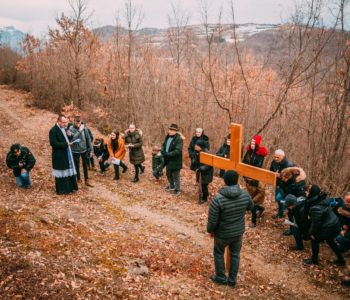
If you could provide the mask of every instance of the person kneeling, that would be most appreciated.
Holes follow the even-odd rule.
[[[13,170],[13,173],[16,179],[16,184],[17,182],[18,187],[29,188],[31,187],[30,172],[34,166],[36,161],[33,155],[30,150],[26,147],[22,146],[19,144],[13,144],[10,149],[7,155],[6,162],[8,167]]]

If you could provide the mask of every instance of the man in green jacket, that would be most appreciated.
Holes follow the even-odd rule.
[[[179,129],[176,124],[171,124],[169,127],[168,135],[167,135],[163,144],[161,153],[164,158],[165,163],[166,167],[166,172],[167,178],[169,182],[169,185],[166,190],[175,194],[176,195],[180,195],[180,170],[182,169],[182,165],[183,159],[182,160],[183,144],[183,137],[178,133]]]
[[[251,211],[254,205],[250,195],[238,185],[238,173],[232,170],[225,172],[224,179],[226,186],[220,189],[212,201],[209,208],[207,228],[208,233],[214,238],[214,256],[215,270],[216,274],[210,277],[213,282],[220,284],[227,284],[235,288],[240,259],[240,252],[242,244],[242,240],[245,229],[245,215],[246,211]],[[230,266],[228,279],[225,273],[224,253],[227,245],[230,249]]]

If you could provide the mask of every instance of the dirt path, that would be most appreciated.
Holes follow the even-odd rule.
[[[155,184],[149,172],[142,176],[140,184],[135,185],[130,182],[132,174],[123,174],[122,180],[117,183],[111,180],[112,174],[110,169],[105,177],[92,172],[94,188],[88,189],[83,186],[76,196],[60,197],[54,194],[51,172],[51,149],[48,143],[48,131],[55,122],[55,115],[46,111],[33,108],[27,105],[29,95],[0,86],[0,157],[3,162],[10,145],[14,142],[19,142],[29,147],[37,157],[37,164],[32,174],[34,188],[29,191],[18,190],[10,173],[5,167],[1,167],[0,183],[4,197],[0,198],[0,216],[1,224],[0,258],[5,271],[0,274],[0,295],[7,296],[37,297],[43,295],[52,298],[99,298],[190,299],[255,298],[278,299],[290,297],[297,299],[344,299],[349,295],[339,289],[339,280],[347,271],[333,267],[326,262],[319,268],[304,268],[300,262],[308,253],[290,253],[287,249],[291,240],[280,236],[282,227],[266,218],[256,230],[247,229],[242,255],[239,283],[236,290],[214,286],[207,278],[213,272],[212,255],[212,242],[205,232],[207,205],[201,206],[197,205],[191,174],[188,170],[183,171],[183,195],[176,199],[165,192],[162,185]],[[149,276],[137,276],[131,273],[131,265],[136,258],[148,266]],[[322,252],[329,254],[328,249],[322,248]],[[146,163],[146,168],[150,171],[150,165]],[[214,186],[220,185],[218,179]]]

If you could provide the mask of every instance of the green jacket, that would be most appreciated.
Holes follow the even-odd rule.
[[[173,139],[168,150],[168,152],[166,152],[166,148],[167,140],[172,137],[171,136],[167,135],[164,142],[162,146],[162,154],[164,158],[166,167],[168,171],[176,171],[181,169],[182,167],[183,160],[182,156],[183,148],[183,141],[179,133],[176,133],[173,137]]]
[[[145,157],[142,146],[142,133],[140,130],[136,130],[136,131],[132,133],[128,130],[126,131],[125,140],[125,145],[132,144],[135,146],[133,148],[129,147],[129,157],[130,163],[135,165],[143,163],[145,161]]]
[[[154,175],[160,177],[162,174],[163,169],[164,165],[164,159],[160,152],[153,156],[152,157],[152,170]]]

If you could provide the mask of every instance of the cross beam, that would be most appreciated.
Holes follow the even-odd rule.
[[[276,185],[276,173],[249,165],[245,164],[241,162],[242,131],[242,125],[233,123],[231,123],[231,134],[230,155],[229,159],[224,158],[214,155],[202,152],[200,154],[200,162],[204,164],[226,170],[234,170],[240,175],[266,183],[272,185]]]

